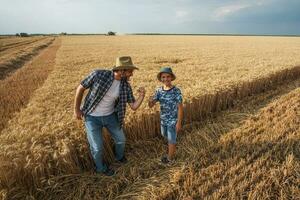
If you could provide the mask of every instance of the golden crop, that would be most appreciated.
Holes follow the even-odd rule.
[[[158,137],[159,131],[158,106],[153,109],[147,108],[146,102],[149,97],[160,84],[155,78],[161,66],[171,66],[177,77],[174,84],[181,88],[184,97],[185,115],[186,129],[193,128],[197,121],[210,119],[216,112],[233,107],[247,96],[270,90],[281,84],[299,79],[300,74],[299,37],[282,37],[208,36],[124,36],[116,37],[94,36],[75,36],[73,37],[61,37],[61,46],[57,52],[54,66],[44,83],[30,95],[29,103],[6,124],[0,135],[0,153],[1,167],[0,180],[3,194],[20,197],[28,195],[57,199],[70,198],[86,199],[93,198],[130,198],[138,195],[144,198],[202,197],[211,195],[216,198],[225,193],[231,194],[237,183],[245,184],[244,188],[251,187],[252,182],[247,182],[252,163],[257,161],[250,154],[256,149],[246,146],[245,151],[232,140],[225,141],[221,135],[226,138],[228,127],[241,125],[233,120],[230,124],[213,122],[205,124],[204,134],[192,135],[193,131],[186,132],[179,142],[179,163],[169,169],[165,166],[158,165],[157,161],[165,146]],[[128,111],[126,121],[127,149],[130,162],[127,166],[119,168],[116,180],[88,173],[93,167],[82,123],[73,119],[73,102],[76,88],[82,79],[94,69],[111,69],[117,56],[129,55],[140,69],[134,73],[131,82],[134,92],[139,87],[144,86],[147,91],[145,102],[137,112]],[[268,151],[268,145],[258,143],[256,155],[262,157],[260,162],[271,163],[270,155],[276,150],[270,150],[271,154],[260,154]],[[112,161],[112,151],[109,142],[110,138],[105,134],[107,143],[106,147],[106,159]],[[241,127],[240,135],[245,131],[256,124],[252,123]],[[172,185],[171,189],[160,186],[164,181],[171,181]],[[213,193],[211,189],[219,185],[221,193]],[[289,155],[286,162],[296,160]],[[236,192],[229,197],[240,197]],[[234,175],[239,173],[243,174],[242,178]],[[229,149],[233,141],[234,149]],[[255,190],[259,195],[262,190]],[[295,188],[293,195],[298,194]],[[222,175],[227,174],[224,181]],[[257,198],[256,193],[250,194]],[[202,172],[199,167],[205,167]],[[264,130],[258,133],[264,134]],[[163,190],[155,190],[159,187]],[[260,165],[255,170],[259,169]]]

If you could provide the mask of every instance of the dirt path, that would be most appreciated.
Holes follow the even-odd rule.
[[[24,66],[22,65],[23,61],[19,63],[22,67],[14,73],[8,77],[0,81],[0,134],[1,131],[12,117],[21,109],[26,106],[29,101],[31,94],[39,87],[40,87],[47,78],[49,73],[51,72],[55,64],[56,53],[59,48],[61,44],[61,41],[58,37],[49,47],[43,50],[35,57],[26,63]],[[32,58],[33,54],[29,57]]]

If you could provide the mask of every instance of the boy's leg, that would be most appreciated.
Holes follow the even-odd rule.
[[[89,116],[88,114],[85,119],[85,125],[87,134],[87,138],[89,143],[91,154],[95,163],[97,172],[104,172],[106,169],[107,171],[107,166],[103,163],[102,156],[103,147],[102,130],[102,125],[100,117]]]
[[[170,144],[169,142],[168,147],[168,158],[171,160],[173,160],[175,155],[176,149],[176,145],[174,144]]]
[[[167,127],[168,143],[168,157],[170,160],[174,159],[175,154],[176,150],[176,126],[169,126]]]
[[[167,130],[167,126],[161,124],[161,134],[164,138],[165,139],[168,141],[168,135]],[[166,154],[168,154],[168,147],[166,150]],[[164,157],[167,155],[162,156]]]
[[[106,127],[114,140],[115,144],[115,149],[116,159],[119,160],[123,159],[124,157],[125,145],[126,139],[122,127],[121,129],[118,121],[117,116],[114,112],[112,115],[107,116],[107,118]]]
[[[166,126],[161,124],[161,135],[165,138],[167,139],[168,137],[167,131],[167,127]]]

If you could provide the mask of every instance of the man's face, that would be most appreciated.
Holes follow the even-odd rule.
[[[130,77],[133,76],[133,71],[135,70],[125,70],[123,71],[122,72],[122,77],[126,77],[128,81],[129,79],[130,81]]]

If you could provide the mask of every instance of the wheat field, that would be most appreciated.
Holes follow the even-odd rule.
[[[3,198],[64,199],[187,199],[251,198],[292,198],[299,195],[299,143],[296,139],[299,135],[299,110],[300,38],[295,37],[197,36],[120,36],[116,37],[96,36],[71,36],[56,38],[60,42],[49,45],[60,45],[55,51],[54,65],[47,74],[46,79],[33,93],[28,92],[29,101],[9,119],[0,134],[0,178],[1,194]],[[155,78],[161,66],[171,66],[178,79],[173,83],[181,88],[184,98],[185,120],[184,130],[179,140],[178,162],[174,166],[168,167],[160,165],[157,161],[164,151],[165,145],[159,135],[158,105],[153,109],[149,109],[144,102],[139,110],[135,112],[128,110],[125,129],[128,141],[126,152],[130,163],[125,166],[117,166],[117,176],[112,179],[91,173],[93,167],[82,122],[73,119],[73,102],[76,88],[82,79],[93,70],[98,68],[111,69],[114,64],[115,58],[124,55],[130,55],[140,70],[134,72],[131,82],[135,95],[138,87],[142,86],[146,88],[146,100],[160,84]],[[106,135],[105,158],[113,164],[113,156],[109,136]],[[268,105],[261,103],[281,96],[280,100]],[[268,106],[260,111],[258,106]],[[269,169],[272,173],[263,177]],[[283,177],[280,171],[286,171]],[[168,183],[173,187],[166,187]],[[275,189],[270,188],[275,184]]]

